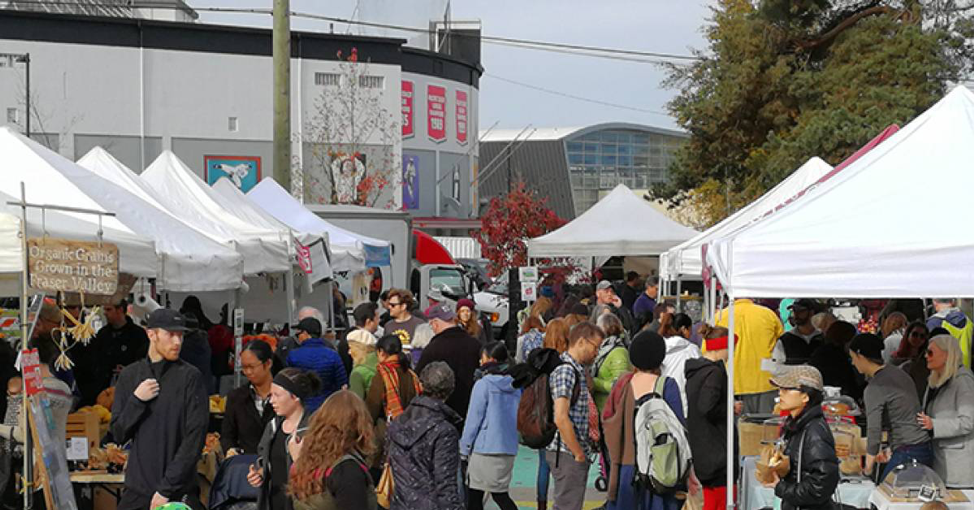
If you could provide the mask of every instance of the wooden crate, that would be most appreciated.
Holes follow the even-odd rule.
[[[84,437],[88,439],[89,450],[98,446],[100,439],[100,427],[99,418],[96,413],[73,413],[68,415],[66,430],[66,438],[80,437]]]

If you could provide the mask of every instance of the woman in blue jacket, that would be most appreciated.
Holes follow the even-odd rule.
[[[513,378],[504,372],[510,356],[503,342],[491,342],[481,349],[481,370],[486,375],[474,384],[460,445],[461,458],[467,459],[468,510],[483,510],[484,493],[489,493],[501,510],[518,510],[510,496],[509,490],[516,454],[518,449],[517,412],[521,391],[512,386]]]

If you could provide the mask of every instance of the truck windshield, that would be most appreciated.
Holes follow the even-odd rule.
[[[509,288],[508,279],[508,274],[505,270],[499,277],[495,279],[494,283],[489,286],[486,290],[486,292],[506,296],[508,295]]]
[[[430,271],[430,288],[439,290],[445,294],[456,296],[463,296],[466,294],[463,274],[460,270],[452,268],[435,268]]]

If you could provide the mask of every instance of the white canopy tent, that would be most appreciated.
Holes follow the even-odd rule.
[[[618,185],[614,190],[573,221],[550,233],[528,241],[528,257],[650,256],[665,252],[674,246],[695,236],[697,232],[666,217],[624,185]]]
[[[223,242],[233,243],[236,249],[244,258],[244,274],[249,275],[286,272],[291,266],[289,233],[282,230],[275,230],[253,225],[235,215],[221,206],[203,181],[170,151],[164,151],[139,177],[156,199],[172,214],[210,236]]]
[[[25,186],[27,202],[37,204],[46,204],[99,211],[116,212],[101,205],[93,195],[87,194],[69,179],[68,175],[87,171],[56,153],[6,127],[1,127],[0,132],[0,153],[3,157],[0,167],[0,193],[4,194],[0,210],[5,207],[8,200],[20,200],[22,182]],[[119,245],[119,271],[140,277],[157,277],[160,271],[160,261],[151,240],[137,234],[116,218],[105,216],[101,221],[105,234],[103,241]],[[94,240],[100,222],[96,216],[80,213],[43,214],[35,209],[28,217],[29,222],[37,221],[41,227],[38,231],[52,233],[55,229],[69,239]],[[121,192],[110,183],[104,182],[105,191]],[[57,227],[50,218],[58,218],[62,223]],[[22,253],[18,245],[16,253]],[[19,219],[19,208],[15,214]]]
[[[265,178],[248,192],[247,196],[253,203],[284,224],[298,231],[328,233],[329,248],[333,256],[331,264],[334,271],[363,271],[366,267],[366,250],[390,252],[390,243],[385,241],[354,233],[331,223],[314,214],[271,178]],[[387,254],[386,259],[391,258]]]
[[[183,222],[171,214],[149,194],[135,174],[101,147],[95,147],[77,162],[80,167],[66,168],[64,175],[106,208],[116,212],[119,220],[134,231],[154,239],[163,267],[157,280],[158,288],[169,291],[205,291],[233,289],[239,287],[243,279],[243,257],[234,250],[232,245],[222,244]]]
[[[324,238],[321,233],[313,233],[294,229],[282,223],[252,202],[249,198],[226,177],[221,177],[210,189],[215,200],[227,210],[233,213],[239,218],[258,226],[269,229],[290,232],[294,239],[306,246]]]
[[[660,275],[661,279],[687,278],[697,280],[701,279],[702,267],[701,247],[705,244],[721,238],[761,218],[799,193],[815,183],[833,168],[819,157],[812,157],[779,184],[757,199],[704,232],[681,244],[670,249],[660,261]]]
[[[802,197],[768,217],[711,244],[706,257],[730,297],[852,297],[859,298],[914,297],[974,297],[974,272],[968,268],[974,257],[974,237],[962,224],[974,215],[974,202],[969,198],[974,182],[969,162],[974,161],[974,93],[960,85],[939,102],[850,165],[808,190]],[[879,228],[866,228],[865,221],[874,221]]]

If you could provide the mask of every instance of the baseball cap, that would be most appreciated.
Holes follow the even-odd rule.
[[[456,314],[453,308],[448,304],[438,304],[430,307],[424,312],[428,320],[432,320],[437,319],[448,322],[453,322],[456,318]]]
[[[803,386],[815,389],[819,391],[824,391],[824,385],[821,373],[815,367],[808,365],[799,365],[795,366],[787,366],[783,367],[772,377],[771,382],[774,386],[781,388],[799,388]]]
[[[154,311],[148,317],[146,329],[161,329],[173,332],[185,332],[190,330],[183,315],[174,310],[166,308],[162,308]]]
[[[869,333],[861,333],[854,337],[849,346],[850,351],[855,352],[861,356],[871,360],[883,360],[882,354],[885,345],[883,340],[876,335]]]
[[[601,280],[597,285],[596,290],[600,291],[603,290],[611,289],[613,288],[611,282],[610,282],[606,280]]]
[[[303,318],[298,324],[292,326],[292,329],[296,331],[303,331],[314,337],[319,337],[322,331],[322,327],[320,321],[312,317]]]
[[[812,299],[806,298],[801,298],[792,303],[788,308],[789,310],[793,310],[796,308],[802,308],[813,311],[817,311],[820,306],[818,302]]]

